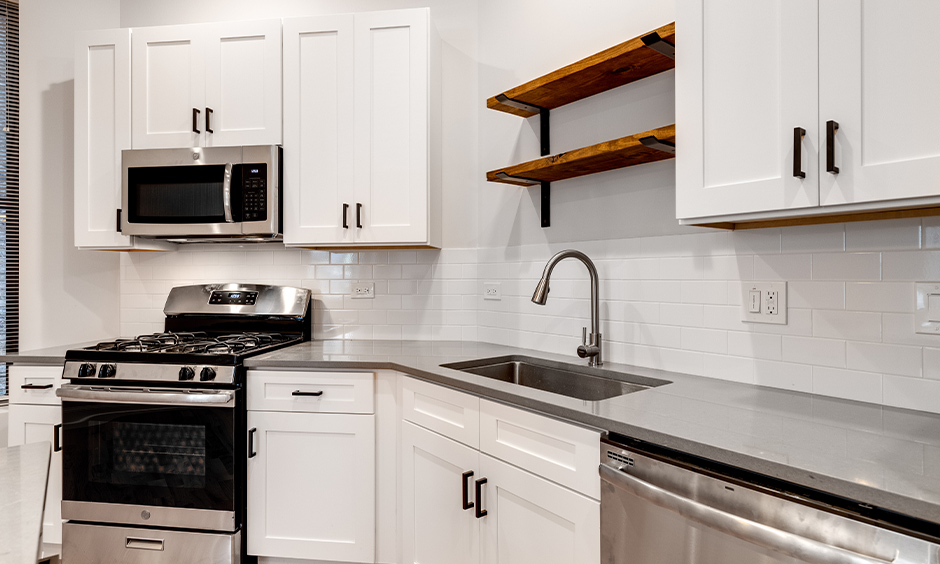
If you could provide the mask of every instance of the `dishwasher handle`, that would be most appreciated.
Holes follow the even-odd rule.
[[[884,564],[891,561],[876,559],[826,544],[740,517],[673,493],[629,474],[617,470],[602,463],[599,468],[601,479],[610,483],[656,505],[709,528],[737,538],[792,557],[809,564]]]

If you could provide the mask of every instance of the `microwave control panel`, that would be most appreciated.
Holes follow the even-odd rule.
[[[210,295],[209,303],[216,305],[254,305],[258,296],[258,292],[252,291],[213,291]]]
[[[243,221],[263,221],[267,219],[267,203],[266,199],[267,191],[266,179],[267,175],[267,164],[242,164],[243,193]]]

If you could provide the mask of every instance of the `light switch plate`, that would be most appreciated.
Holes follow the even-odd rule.
[[[787,325],[787,282],[760,282],[754,281],[743,283],[742,288],[743,295],[742,304],[742,318],[744,322]]]
[[[940,282],[917,282],[916,287],[915,320],[915,333],[930,334],[940,335]]]

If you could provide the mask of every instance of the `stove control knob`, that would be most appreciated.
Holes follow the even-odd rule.
[[[80,365],[77,375],[79,378],[91,377],[95,376],[96,372],[96,365],[88,363],[84,363]]]
[[[179,373],[179,380],[182,381],[189,380],[193,380],[194,376],[195,376],[195,372],[193,368],[188,366],[180,368]]]
[[[100,368],[98,374],[98,378],[112,378],[116,375],[116,370],[115,365],[111,364],[103,364]]]
[[[200,381],[209,381],[213,380],[216,376],[216,372],[214,368],[208,367],[204,367],[200,373]]]

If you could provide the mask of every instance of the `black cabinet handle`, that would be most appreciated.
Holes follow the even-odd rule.
[[[833,120],[830,120],[826,122],[827,133],[826,164],[826,171],[833,174],[838,174],[840,171],[839,167],[835,166],[835,135],[839,128],[839,123]]]
[[[345,203],[343,203],[343,217],[342,226],[345,230],[349,228],[347,219],[348,215],[348,211],[349,205]]]
[[[487,515],[487,510],[483,509],[482,490],[482,486],[487,483],[487,478],[483,478],[475,481],[475,498],[476,502],[475,513],[475,518],[481,518]]]
[[[362,204],[357,202],[356,207],[357,207],[356,212],[356,220],[357,228],[362,228],[361,216],[362,208]]]
[[[213,133],[215,132],[211,129],[210,120],[213,111],[211,108],[207,107],[205,108],[206,112],[206,119],[205,128],[207,133]]]
[[[248,432],[248,458],[252,458],[258,454],[254,449],[254,433],[258,430],[255,428],[251,428]]]
[[[802,170],[802,141],[805,134],[805,129],[798,127],[794,127],[793,152],[793,176],[798,178],[805,179],[806,175]]]
[[[54,427],[54,441],[53,451],[58,452],[62,450],[60,437],[61,433],[62,424],[55,424]]]
[[[44,389],[49,389],[53,387],[53,384],[40,385],[34,384],[28,384],[30,383],[21,385],[21,389],[31,389],[35,390]]]
[[[200,114],[200,110],[196,108],[192,108],[192,131],[197,134],[202,132],[198,128],[198,115]]]
[[[310,396],[317,397],[322,396],[324,392],[322,390],[313,392],[309,392],[298,390],[294,390],[291,395],[294,396]]]
[[[468,479],[474,475],[474,471],[467,471],[462,474],[462,509],[465,510],[470,509],[474,507],[474,503],[468,499],[469,493],[469,484]]]

